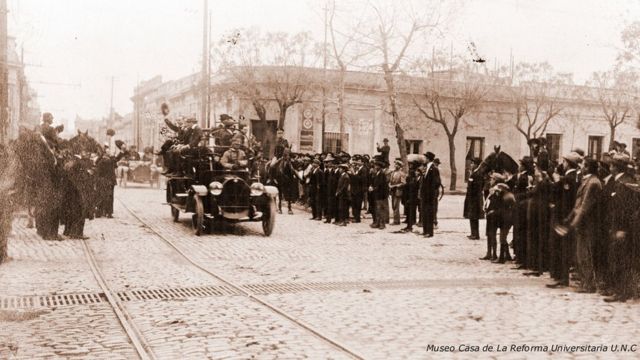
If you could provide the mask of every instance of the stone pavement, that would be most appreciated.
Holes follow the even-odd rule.
[[[308,220],[309,214],[299,210],[293,215],[278,215],[273,236],[264,238],[259,223],[236,224],[202,237],[193,236],[187,215],[182,214],[180,223],[173,223],[162,191],[135,187],[117,190],[115,219],[97,219],[87,224],[88,241],[110,286],[120,295],[129,313],[158,358],[244,358],[345,358],[344,354],[294,324],[239,293],[219,291],[224,283],[194,267],[162,241],[156,231],[206,268],[225,277],[370,359],[420,358],[541,358],[549,355],[543,352],[471,353],[439,353],[426,351],[428,345],[535,345],[634,344],[640,339],[638,303],[605,304],[600,296],[575,293],[572,289],[552,290],[543,287],[549,280],[524,277],[509,265],[498,265],[477,260],[485,252],[485,242],[467,240],[468,223],[455,215],[460,211],[460,196],[444,196],[439,227],[434,238],[428,240],[418,235],[395,233],[400,227],[389,226],[384,231],[370,229],[366,223],[341,227]],[[0,266],[0,358],[67,357],[92,358],[136,358],[107,303],[25,309],[2,309],[2,297],[101,291],[84,259],[81,244],[75,241],[48,242],[37,239],[33,230],[22,227],[19,219],[9,244],[12,260]],[[554,358],[638,358],[638,353],[556,353]],[[122,202],[148,224],[142,224],[125,209]],[[203,294],[207,287],[217,295]]]

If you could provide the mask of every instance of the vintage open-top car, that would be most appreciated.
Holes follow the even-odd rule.
[[[181,212],[192,213],[192,226],[195,234],[200,235],[210,230],[220,221],[231,222],[261,222],[263,231],[266,236],[270,236],[275,226],[277,188],[260,183],[258,179],[251,177],[249,170],[222,170],[214,151],[207,151],[208,147],[202,147],[197,155],[190,156],[183,159],[187,162],[190,171],[185,176],[171,177],[167,180],[166,199],[171,207],[171,213],[174,221],[178,221]]]

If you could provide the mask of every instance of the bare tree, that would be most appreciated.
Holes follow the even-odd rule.
[[[457,182],[457,169],[455,159],[456,150],[455,143],[455,138],[467,115],[479,110],[491,87],[492,78],[478,73],[470,66],[455,66],[454,73],[443,77],[435,73],[438,63],[442,63],[442,58],[438,59],[434,58],[426,61],[417,62],[417,70],[421,72],[423,77],[414,80],[416,86],[412,86],[412,96],[414,104],[421,114],[427,119],[441,125],[447,137],[449,149],[449,163],[451,171],[450,190],[456,190]],[[454,69],[453,65],[449,63],[449,69]]]
[[[510,88],[511,102],[516,112],[515,127],[525,138],[528,144],[531,139],[540,137],[545,134],[549,124],[563,109],[559,99],[566,93],[567,85],[571,85],[570,75],[554,73],[552,66],[547,63],[520,63],[516,67],[514,80],[516,84]]]
[[[419,7],[414,7],[410,1],[397,1],[383,5],[371,0],[364,12],[370,12],[371,16],[366,23],[372,26],[363,26],[354,30],[361,38],[360,43],[371,50],[371,54],[368,58],[369,64],[373,64],[369,69],[381,72],[384,80],[389,113],[392,117],[401,158],[406,170],[407,166],[407,154],[403,127],[399,109],[398,77],[401,73],[402,67],[410,55],[420,51],[414,47],[419,44],[423,45],[430,34],[440,26],[444,12],[442,2],[436,0],[422,1]],[[448,4],[454,9],[454,5]]]
[[[363,36],[357,32],[353,31],[349,31],[349,29],[357,29],[364,25],[364,17],[358,16],[357,12],[353,10],[349,12],[350,16],[344,16],[350,21],[342,21],[342,24],[338,24],[338,15],[339,10],[336,5],[336,0],[332,0],[328,12],[327,25],[330,36],[330,41],[329,46],[333,65],[337,68],[337,82],[332,82],[335,86],[337,94],[336,99],[339,124],[340,140],[341,146],[344,146],[345,104],[345,85],[347,72],[350,67],[358,64],[358,61],[370,55],[372,50],[362,46]]]
[[[264,121],[268,120],[267,103],[274,100],[278,108],[278,128],[284,128],[286,115],[289,108],[308,99],[313,93],[317,84],[318,70],[313,68],[317,61],[319,52],[318,44],[314,42],[309,33],[304,32],[291,35],[286,33],[280,32],[262,34],[256,29],[239,29],[232,32],[231,36],[221,40],[218,45],[218,53],[223,60],[220,66],[222,74],[226,74],[227,78],[217,89],[223,93],[232,93],[249,100],[260,120]],[[270,127],[266,126],[266,141],[274,136]]]
[[[592,87],[595,92],[595,96],[600,105],[603,116],[607,121],[610,129],[610,135],[609,150],[613,149],[613,145],[616,135],[616,128],[627,120],[633,114],[634,98],[633,84],[636,80],[632,72],[616,69],[604,72],[596,72],[592,74],[591,81],[587,84]]]

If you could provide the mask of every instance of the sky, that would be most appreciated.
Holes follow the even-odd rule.
[[[8,0],[9,14],[9,33],[16,38],[19,53],[23,48],[26,75],[38,93],[41,110],[52,112],[57,119],[98,118],[109,114],[112,82],[113,78],[114,109],[123,115],[134,110],[130,98],[137,83],[159,75],[165,80],[172,80],[199,71],[201,62],[203,0]],[[506,66],[512,53],[515,60],[531,62],[548,61],[558,71],[574,73],[575,82],[581,83],[594,71],[606,70],[613,64],[620,41],[620,33],[626,24],[640,19],[640,0],[466,0],[463,6],[446,25],[441,45],[463,52],[471,40],[476,45],[479,55],[486,59],[490,68],[494,62]],[[264,31],[310,31],[321,41],[323,34],[322,0],[209,0],[211,15],[212,40],[220,39],[233,28],[257,26]]]

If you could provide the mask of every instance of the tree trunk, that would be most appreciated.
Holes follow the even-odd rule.
[[[278,123],[278,128],[280,129],[284,129],[284,125],[286,116],[286,113],[288,109],[288,106],[281,105],[280,107],[280,111]]]
[[[447,135],[448,139],[449,151],[450,169],[451,171],[450,180],[450,184],[449,191],[456,191],[457,179],[457,172],[455,154],[455,134],[450,134],[452,135]]]
[[[609,148],[608,146],[609,151],[613,150],[613,147],[615,139],[616,127],[610,124],[610,135]]]
[[[394,82],[392,73],[385,71],[384,78],[387,85],[387,95],[389,99],[391,109],[391,113],[393,118],[396,133],[396,137],[399,149],[401,159],[405,173],[408,173],[408,167],[407,154],[405,140],[404,135],[404,131],[400,124],[400,120],[397,107],[395,83]]]

